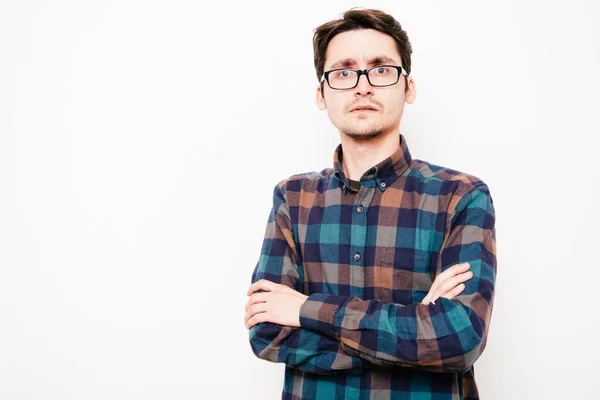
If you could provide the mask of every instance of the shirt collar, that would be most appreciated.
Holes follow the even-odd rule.
[[[400,149],[365,172],[361,178],[361,183],[366,183],[365,181],[374,181],[377,187],[383,192],[400,176],[404,173],[409,166],[412,160],[405,138],[402,134],[399,134]],[[343,153],[341,142],[334,151],[334,175],[338,178],[342,185],[345,195],[348,190],[355,192],[342,168]]]

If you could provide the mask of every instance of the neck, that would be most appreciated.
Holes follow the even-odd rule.
[[[397,130],[372,138],[362,139],[356,139],[341,133],[341,141],[343,152],[342,166],[346,175],[350,179],[358,181],[363,174],[369,169],[397,151],[400,146],[398,137],[400,132]]]

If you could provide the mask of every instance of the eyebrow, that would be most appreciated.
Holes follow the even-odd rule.
[[[383,55],[377,56],[370,59],[367,63],[368,65],[385,64],[387,63],[396,64],[396,61],[389,57]],[[338,61],[331,65],[330,69],[343,68],[349,67],[357,64],[355,60],[351,58],[345,58]]]

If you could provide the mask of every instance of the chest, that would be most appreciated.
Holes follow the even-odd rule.
[[[304,279],[310,292],[320,292],[407,304],[422,300],[427,293],[434,279],[436,260],[444,238],[446,215],[439,197],[395,191],[391,188],[380,194],[374,190],[361,192],[352,196],[341,196],[336,199],[300,209],[295,229],[303,265]]]

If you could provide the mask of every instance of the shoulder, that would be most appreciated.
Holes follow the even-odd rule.
[[[485,191],[489,191],[487,184],[478,175],[431,163],[427,161],[417,159],[413,159],[411,163],[411,168],[408,177],[422,185],[425,192],[430,194],[445,195],[464,195],[478,188]]]
[[[413,160],[409,175],[421,184],[423,194],[436,196],[443,203],[449,219],[461,214],[465,209],[474,208],[484,210],[487,215],[495,216],[493,201],[488,185],[479,176],[469,173],[419,160]],[[493,219],[487,218],[486,225],[494,225],[488,222]]]
[[[318,186],[327,185],[330,181],[333,175],[333,168],[327,168],[320,171],[313,171],[294,174],[279,181],[276,186],[275,190],[278,190],[284,194],[290,191],[294,192],[307,191],[314,192]]]

